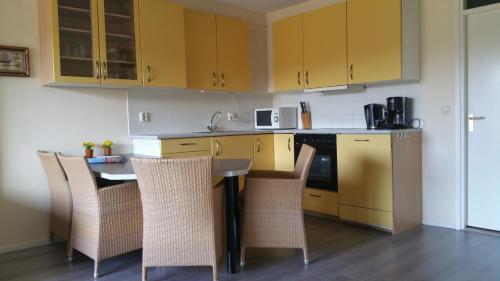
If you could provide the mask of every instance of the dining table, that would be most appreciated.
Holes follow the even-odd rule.
[[[240,223],[239,192],[239,176],[248,174],[252,165],[252,160],[248,159],[214,159],[212,167],[212,175],[217,176],[224,177],[224,188],[225,200],[226,222],[227,252],[226,251],[227,263],[227,271],[232,274],[239,272],[241,247],[240,238]],[[108,180],[125,181],[137,179],[130,159],[135,157],[138,158],[152,158],[152,157],[140,155],[124,155],[125,160],[119,163],[110,163],[90,164],[90,168],[94,172],[95,176]]]

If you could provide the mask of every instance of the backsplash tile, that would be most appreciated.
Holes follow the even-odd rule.
[[[128,94],[129,134],[148,134],[171,133],[178,133],[198,131],[205,131],[210,118],[213,113],[219,110],[223,112],[223,117],[217,124],[221,129],[230,130],[244,130],[253,129],[254,125],[254,109],[264,107],[272,107],[273,99],[271,95],[265,94],[235,94],[213,93],[200,93],[199,91],[164,89],[129,89]],[[139,112],[147,112],[151,114],[151,122],[143,123],[139,121]],[[239,121],[227,121],[227,113],[237,112],[239,116]]]
[[[287,106],[291,106],[299,108],[299,101],[307,101],[310,105],[312,117],[313,128],[365,128],[366,124],[363,107],[367,104],[374,103],[386,104],[386,98],[396,96],[402,96],[411,98],[413,103],[409,106],[412,113],[411,115],[414,119],[420,117],[420,103],[421,89],[419,84],[406,84],[402,85],[394,85],[370,86],[365,90],[357,92],[341,93],[337,92],[321,93],[304,93],[278,94],[274,95],[274,107]],[[301,127],[301,122],[299,119],[299,127]]]

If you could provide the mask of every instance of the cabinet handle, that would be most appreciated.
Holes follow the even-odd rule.
[[[98,81],[101,77],[100,62],[98,61],[96,61],[96,78]]]
[[[309,85],[309,71],[306,71],[306,84]]]
[[[352,63],[350,66],[350,71],[349,69],[350,74],[350,78],[352,81],[354,76],[353,73],[353,67],[354,67]]]
[[[217,76],[215,72],[211,73],[213,74],[213,86],[214,88],[217,84]]]
[[[291,137],[289,137],[288,142],[288,149],[291,153]]]
[[[300,87],[301,83],[300,79],[301,77],[301,73],[299,70],[297,77],[298,84]]]
[[[103,79],[107,79],[108,77],[107,67],[106,62],[103,62],[102,65],[102,71]]]
[[[151,82],[152,80],[152,73],[151,66],[149,65],[147,65],[147,70],[148,74],[147,78],[147,82]]]
[[[321,195],[309,194],[310,197],[322,198],[322,196]]]
[[[191,146],[196,144],[194,143],[182,143],[179,145],[184,146]]]
[[[216,148],[216,156],[219,156],[220,152],[220,145],[218,141],[215,142]]]
[[[368,142],[371,140],[367,139],[355,139],[354,142]]]
[[[221,73],[221,87],[225,87],[225,77],[224,73]]]
[[[257,139],[257,152],[261,152],[261,144],[262,146],[260,139]]]

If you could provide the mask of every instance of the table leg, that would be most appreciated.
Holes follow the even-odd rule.
[[[225,177],[224,183],[226,208],[226,214],[227,260],[227,269],[230,274],[237,273],[240,262],[240,253],[241,249],[240,242],[240,217],[238,197],[239,189],[239,176],[233,177]]]

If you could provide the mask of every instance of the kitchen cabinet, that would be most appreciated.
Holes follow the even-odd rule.
[[[215,159],[249,159],[254,160],[253,155],[254,149],[253,143],[254,143],[252,135],[244,135],[240,136],[234,136],[214,137],[211,139],[212,149],[212,154]],[[241,191],[244,187],[244,176],[239,176],[239,185]],[[221,180],[221,177],[216,177],[216,180]]]
[[[139,6],[140,16],[140,20],[141,38],[143,85],[149,87],[170,87],[185,88],[187,84],[186,79],[186,58],[184,24],[184,8],[180,5],[170,1],[160,0],[150,0],[146,1],[141,1]]]
[[[274,134],[267,134],[265,135],[254,135],[254,158],[253,169],[258,170],[274,170],[275,166],[274,157]]]
[[[249,30],[248,23],[238,19],[192,10],[186,10],[185,19],[186,41],[187,73],[187,87],[192,89],[225,91],[236,92],[250,91],[249,35]]]
[[[280,20],[273,23],[273,45],[274,91],[283,91],[329,87],[347,84],[347,56],[346,13],[346,3],[340,3]]]
[[[303,44],[302,21],[302,15],[297,15],[273,22],[272,26],[273,40],[274,91],[287,91],[291,90],[302,89],[304,84],[303,61]]]
[[[138,0],[85,0],[81,1],[73,0],[40,0],[39,5],[41,58],[42,70],[42,83],[46,85],[84,84],[129,86],[142,84],[140,61],[141,57],[140,43],[135,39],[139,38]]]
[[[304,88],[319,88],[343,85],[347,85],[347,59],[346,8],[347,4],[344,2],[319,9],[306,13],[303,16],[304,75],[305,75]]]
[[[349,84],[364,84],[384,81],[415,80],[420,80],[419,37],[419,0],[381,0],[377,1],[367,0],[348,0],[347,5],[347,30],[349,77]]]
[[[294,171],[295,166],[294,145],[294,134],[274,134],[274,150],[275,170],[280,171]]]
[[[361,223],[392,230],[396,234],[420,224],[422,219],[421,214],[422,203],[421,194],[421,135],[419,131],[412,133],[401,133],[381,135],[337,135],[337,144],[338,173],[339,191],[339,215],[341,219]]]
[[[338,216],[338,193],[319,189],[309,188],[305,188],[303,198],[304,210],[320,214],[324,214],[332,216]]]

